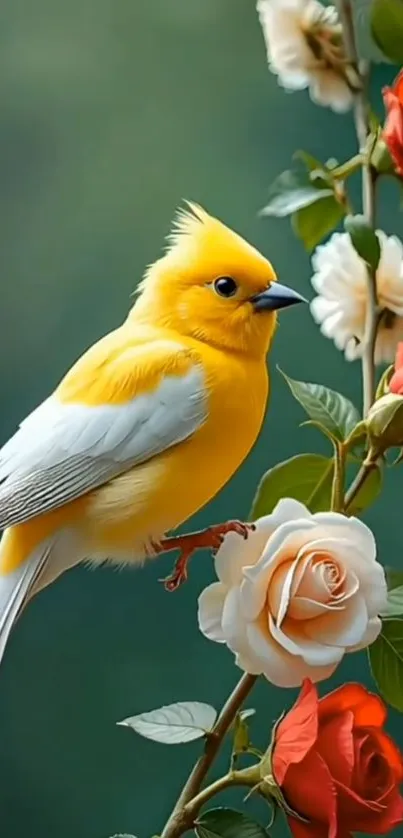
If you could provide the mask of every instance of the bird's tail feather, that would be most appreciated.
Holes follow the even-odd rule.
[[[17,567],[13,571],[5,573],[0,572],[0,661],[2,659],[11,630],[28,597],[31,590],[49,557],[52,547],[52,539],[48,539],[36,547],[32,553]],[[7,530],[3,536],[0,551],[7,534]]]

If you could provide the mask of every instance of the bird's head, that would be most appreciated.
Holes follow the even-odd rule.
[[[188,203],[188,209],[179,212],[169,239],[169,248],[163,257],[149,267],[139,288],[139,296],[130,316],[136,319],[171,329],[218,347],[246,353],[256,357],[265,356],[275,328],[278,310],[303,301],[298,293],[278,283],[272,265],[260,252],[217,219],[207,214],[201,207]]]

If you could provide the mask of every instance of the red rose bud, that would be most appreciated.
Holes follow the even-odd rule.
[[[397,395],[403,395],[403,344],[402,342],[398,344],[395,361],[395,370],[389,382],[389,392],[393,393]]]
[[[403,801],[399,789],[403,776],[402,756],[396,745],[384,731],[386,708],[380,697],[370,693],[362,685],[350,683],[345,685],[319,700],[316,688],[310,680],[305,680],[300,695],[293,707],[280,723],[276,731],[272,755],[273,774],[289,807],[305,820],[299,819],[288,812],[287,816],[294,838],[349,838],[354,831],[378,834],[386,834],[403,821]]]
[[[383,138],[388,148],[395,165],[396,173],[403,177],[403,69],[398,75],[392,87],[385,87],[382,92],[386,113],[386,118],[383,133]]]

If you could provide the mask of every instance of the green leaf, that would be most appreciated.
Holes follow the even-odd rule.
[[[367,430],[365,421],[360,421],[353,430],[350,434],[346,440],[347,449],[350,451],[353,451],[358,448],[361,448],[365,442],[367,438]]]
[[[387,581],[388,591],[398,587],[403,586],[403,571],[398,570],[390,567],[386,567],[385,570]]]
[[[382,473],[380,468],[376,468],[371,473],[361,487],[352,503],[349,507],[348,511],[351,516],[359,517],[361,513],[374,503],[381,491],[382,487]]]
[[[303,242],[305,247],[308,251],[312,251],[323,238],[333,231],[345,214],[343,207],[335,198],[333,193],[322,200],[311,204],[300,209],[292,215],[292,224],[294,232]]]
[[[358,48],[359,57],[364,60],[373,63],[389,63],[388,59],[375,43],[371,33],[370,16],[371,7],[373,0],[353,0],[352,5],[355,32]]]
[[[296,172],[288,170],[279,175],[269,189],[269,199],[267,204],[261,211],[261,215],[268,216],[285,217],[300,209],[333,194],[333,190],[320,185],[318,181],[312,182],[306,172]]]
[[[322,385],[294,380],[287,376],[282,370],[278,368],[285,379],[294,397],[299,402],[311,419],[336,441],[344,441],[351,433],[360,420],[358,411],[350,400],[339,393]]]
[[[260,517],[271,513],[280,499],[286,497],[294,498],[307,505],[311,512],[324,511],[329,508],[330,503],[334,464],[332,458],[328,458],[321,455],[307,453],[295,456],[276,465],[265,473],[258,487],[253,503],[251,514],[251,520],[255,520]]]
[[[244,709],[239,711],[238,716],[242,721],[246,721],[249,717],[250,718],[256,714],[256,710],[253,708],[246,708]]]
[[[264,827],[256,821],[241,812],[223,807],[209,810],[202,815],[195,823],[195,831],[199,838],[267,838],[268,834]]]
[[[388,592],[387,601],[387,606],[384,612],[382,612],[382,616],[388,618],[399,617],[403,617],[403,584],[401,586],[394,588]]]
[[[249,728],[246,722],[238,714],[235,721],[235,726],[233,742],[232,753],[236,755],[247,751],[250,745]]]
[[[373,0],[371,11],[371,30],[374,41],[388,59],[395,63],[400,65],[403,61],[403,4],[402,0]]]
[[[293,156],[294,159],[298,159],[302,161],[308,171],[311,172],[318,170],[322,170],[324,175],[326,174],[323,164],[316,158],[309,153],[304,150],[296,150]]]
[[[384,371],[378,383],[376,391],[375,398],[377,400],[389,392],[389,384],[394,372],[394,365],[392,364]]]
[[[383,622],[382,630],[376,641],[369,648],[369,657],[372,673],[381,694],[390,705],[403,713],[403,620],[387,620]]]
[[[175,744],[187,742],[203,737],[210,731],[215,721],[217,714],[215,709],[209,705],[199,702],[192,702],[184,701],[162,707],[156,710],[130,717],[117,724],[129,727],[139,734],[146,738],[166,744]]]
[[[380,243],[377,235],[363,215],[350,216],[345,217],[344,227],[346,231],[349,235],[354,248],[358,254],[369,266],[375,273],[379,264],[381,252]]]

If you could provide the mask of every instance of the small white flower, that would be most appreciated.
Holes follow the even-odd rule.
[[[366,265],[355,251],[348,233],[334,233],[327,243],[318,247],[312,257],[312,265],[314,272],[311,282],[318,295],[311,303],[311,312],[316,322],[320,325],[322,333],[333,340],[338,349],[344,351],[347,360],[354,360],[362,356],[368,298]],[[379,326],[375,350],[375,363],[393,362],[397,343],[403,339],[403,245],[396,236],[387,237],[383,231],[377,231],[381,247],[381,256],[376,275],[378,300],[381,308],[385,310]]]
[[[317,682],[329,677],[345,654],[365,647],[375,640],[382,628],[378,615],[385,609],[387,593],[384,570],[376,560],[376,546],[372,533],[366,525],[357,519],[332,512],[312,514],[303,504],[291,499],[282,499],[271,514],[260,519],[246,541],[234,533],[227,535],[215,558],[216,571],[219,581],[206,588],[199,597],[199,627],[207,638],[225,644],[236,654],[236,664],[253,675],[262,673],[274,684],[285,687],[298,686],[306,676]]]
[[[346,65],[337,13],[333,6],[324,7],[318,0],[258,0],[257,9],[266,44],[270,70],[278,76],[279,83],[286,89],[297,90],[308,88],[313,101],[318,104],[331,107],[335,112],[345,112],[351,107],[353,98],[351,90],[345,79]]]

